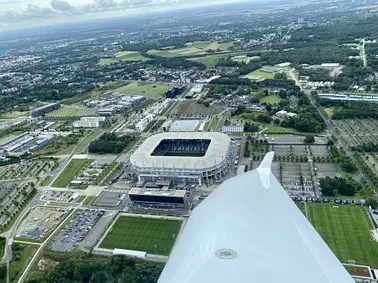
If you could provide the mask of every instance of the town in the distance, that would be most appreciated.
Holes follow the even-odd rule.
[[[0,283],[104,282],[156,283],[192,212],[224,182],[258,168],[267,152],[275,151],[271,171],[289,196],[356,282],[378,282],[378,4],[372,0],[301,1],[293,0],[232,3],[186,8],[132,16],[77,22],[20,30],[1,31],[5,24],[0,24]],[[224,211],[230,209],[224,200]],[[254,186],[252,181],[244,186]],[[265,282],[270,282],[268,273]]]

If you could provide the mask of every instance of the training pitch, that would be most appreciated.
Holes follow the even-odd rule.
[[[115,248],[140,251],[144,251],[150,254],[169,255],[180,230],[182,223],[180,220],[175,220],[152,218],[125,216],[120,216],[116,221],[100,245],[100,248],[114,249]]]
[[[376,268],[378,267],[378,243],[374,241],[370,230],[372,229],[369,219],[364,208],[359,206],[338,205],[338,206],[326,204],[319,204],[309,203],[308,208],[310,221],[321,236],[342,263],[348,263],[348,260],[354,260],[356,264],[367,265]]]

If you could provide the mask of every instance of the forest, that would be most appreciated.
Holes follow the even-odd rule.
[[[127,136],[127,135],[119,137],[117,135],[113,134],[105,133],[98,139],[90,143],[88,150],[90,153],[101,154],[114,154],[121,153],[128,145],[134,141],[135,141],[136,137],[134,136]]]
[[[49,283],[53,282],[66,283],[81,283],[83,282],[94,283],[156,283],[163,269],[164,265],[160,263],[145,262],[137,261],[132,258],[121,256],[115,256],[111,258],[101,258],[89,255],[79,253],[67,260],[62,261],[53,268],[44,272],[43,274],[34,274],[26,283]]]

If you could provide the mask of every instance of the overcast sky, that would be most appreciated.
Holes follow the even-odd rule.
[[[233,2],[240,2],[243,0],[0,0],[0,30],[19,28],[25,26],[29,26],[50,24],[62,22],[119,16],[134,14],[141,14],[146,12],[159,11],[185,7],[224,3]]]

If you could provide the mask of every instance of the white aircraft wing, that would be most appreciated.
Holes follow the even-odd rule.
[[[227,180],[198,206],[192,212],[181,235],[178,239],[158,283],[243,283],[251,282],[324,283],[351,283],[355,282],[305,217],[290,198],[271,172],[270,168],[274,153],[269,152],[258,169],[246,173]]]

